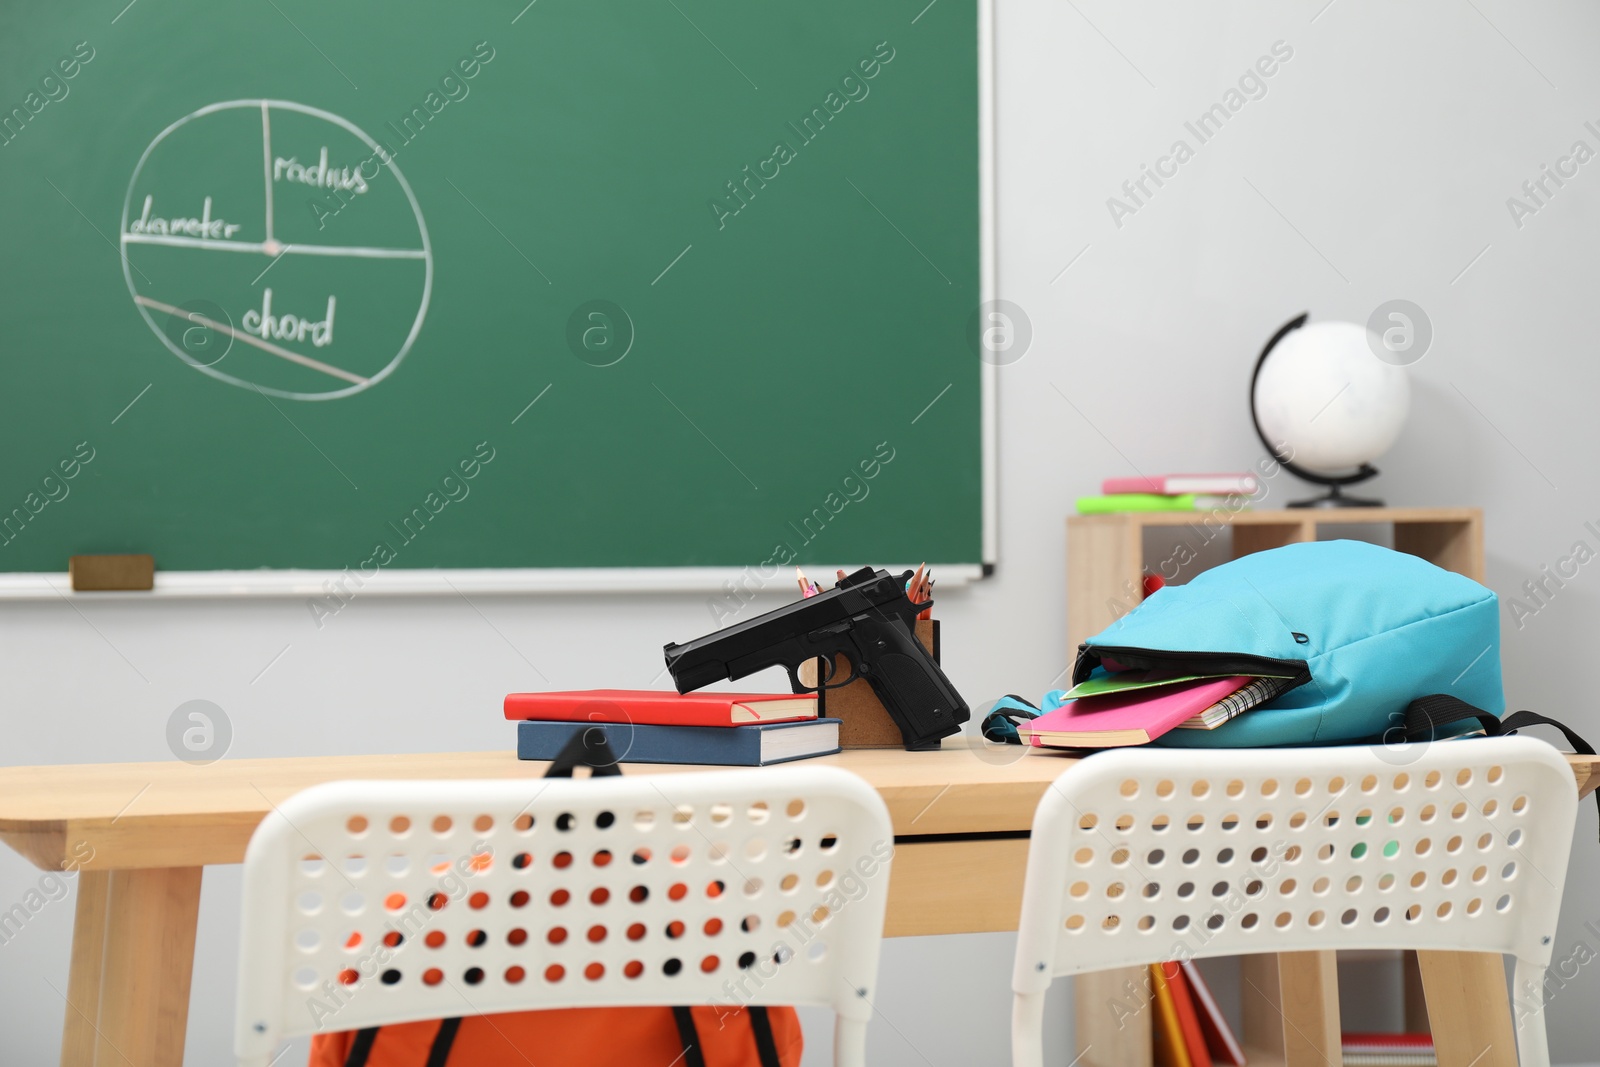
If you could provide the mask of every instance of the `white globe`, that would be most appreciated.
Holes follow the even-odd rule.
[[[1252,395],[1256,414],[1265,436],[1293,462],[1318,474],[1334,475],[1348,472],[1383,455],[1398,439],[1410,407],[1409,377],[1403,367],[1384,362],[1373,354],[1380,342],[1364,326],[1348,322],[1312,323],[1290,332],[1273,349],[1260,368]]]

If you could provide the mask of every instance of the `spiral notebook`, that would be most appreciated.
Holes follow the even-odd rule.
[[[1160,688],[1076,699],[1019,726],[1017,731],[1036,747],[1078,748],[1118,747],[1145,744],[1180,726],[1256,680],[1251,675],[1199,680]]]

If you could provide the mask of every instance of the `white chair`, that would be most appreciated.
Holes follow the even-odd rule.
[[[1013,1064],[1040,1067],[1044,993],[1054,977],[1180,958],[1336,949],[1401,948],[1510,953],[1516,957],[1515,988],[1538,987],[1550,958],[1578,802],[1570,767],[1552,747],[1534,739],[1511,737],[1438,742],[1409,751],[1357,747],[1212,751],[1149,749],[1112,751],[1088,757],[1059,776],[1040,802],[1033,823],[1013,978]],[[1549,1064],[1542,1012],[1518,1019],[1517,1042],[1524,1065]]]
[[[894,833],[880,796],[859,777],[829,766],[593,778],[474,781],[343,781],[315,786],[286,800],[255,830],[246,855],[235,1048],[240,1064],[264,1067],[283,1038],[415,1020],[556,1007],[664,1005],[827,1005],[836,1011],[835,1058],[840,1065],[861,1065],[878,967]]]

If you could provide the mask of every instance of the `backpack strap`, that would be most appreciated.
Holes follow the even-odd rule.
[[[765,1006],[751,1006],[746,1009],[750,1022],[757,1050],[760,1067],[782,1067],[768,1011]]]
[[[446,1067],[447,1062],[462,1020],[458,1017],[443,1019],[433,1041],[425,1067]],[[358,1031],[343,1067],[365,1067],[368,1061],[380,1027],[370,1027]]]
[[[461,1017],[443,1018],[432,1044],[424,1067],[445,1067],[462,1021]]]
[[[686,1006],[675,1006],[671,1008],[683,1049],[683,1062],[686,1067],[706,1067],[697,1030],[690,1008]]]
[[[1476,719],[1488,736],[1501,736],[1504,732],[1500,720],[1494,715],[1449,694],[1433,694],[1415,699],[1406,708],[1404,714],[1405,741],[1432,741],[1436,735],[1437,728],[1470,719]]]
[[[1500,724],[1505,733],[1513,733],[1524,726],[1535,725],[1549,725],[1559,730],[1578,753],[1585,755],[1597,755],[1594,747],[1563,723],[1532,711],[1520,710],[1506,717]]]
[[[378,1032],[379,1027],[370,1027],[358,1031],[348,1054],[344,1067],[365,1067],[369,1057]]]
[[[1558,729],[1577,753],[1592,756],[1596,755],[1595,747],[1562,722],[1531,711],[1520,710],[1501,719],[1486,711],[1448,694],[1431,694],[1412,701],[1405,710],[1405,732],[1407,741],[1426,741],[1434,739],[1436,728],[1471,719],[1478,721],[1487,736],[1505,736],[1514,734],[1521,728],[1536,725],[1547,725]],[[1597,808],[1600,808],[1600,789],[1595,793]]]
[[[995,702],[980,724],[980,731],[984,739],[996,744],[1023,744],[1018,728],[1023,723],[1037,717],[1041,713],[1037,707],[1025,699],[1014,694],[1008,694]]]
[[[574,734],[553,761],[545,777],[573,777],[574,768],[581,765],[590,768],[592,776],[619,776],[622,772],[603,731],[596,729],[584,729]],[[683,1051],[683,1067],[707,1067],[691,1009],[686,1006],[675,1006],[671,1009]],[[751,1008],[750,1014],[761,1067],[781,1067],[771,1026],[765,1008]],[[443,1056],[429,1059],[427,1067],[444,1067],[449,1047],[446,1043]],[[446,1020],[446,1026],[453,1022],[459,1025],[459,1020]],[[439,1047],[436,1041],[435,1056]]]

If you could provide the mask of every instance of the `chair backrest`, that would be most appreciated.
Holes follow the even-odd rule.
[[[475,781],[344,781],[315,786],[288,799],[257,827],[245,859],[236,1051],[243,1062],[264,1062],[283,1037],[405,1021],[529,1009],[584,1006],[826,1004],[854,1026],[871,1017],[894,836],[885,804],[864,780],[834,767],[806,767],[594,778]]]
[[[1158,960],[1336,948],[1404,948],[1497,951],[1543,968],[1549,961],[1576,814],[1577,792],[1569,766],[1551,746],[1535,739],[1509,737],[1438,742],[1406,748],[1341,747],[1200,752],[1159,748],[1105,752],[1082,761],[1058,777],[1037,808],[1032,831],[1013,985],[1018,994],[1041,992],[1052,977]]]

